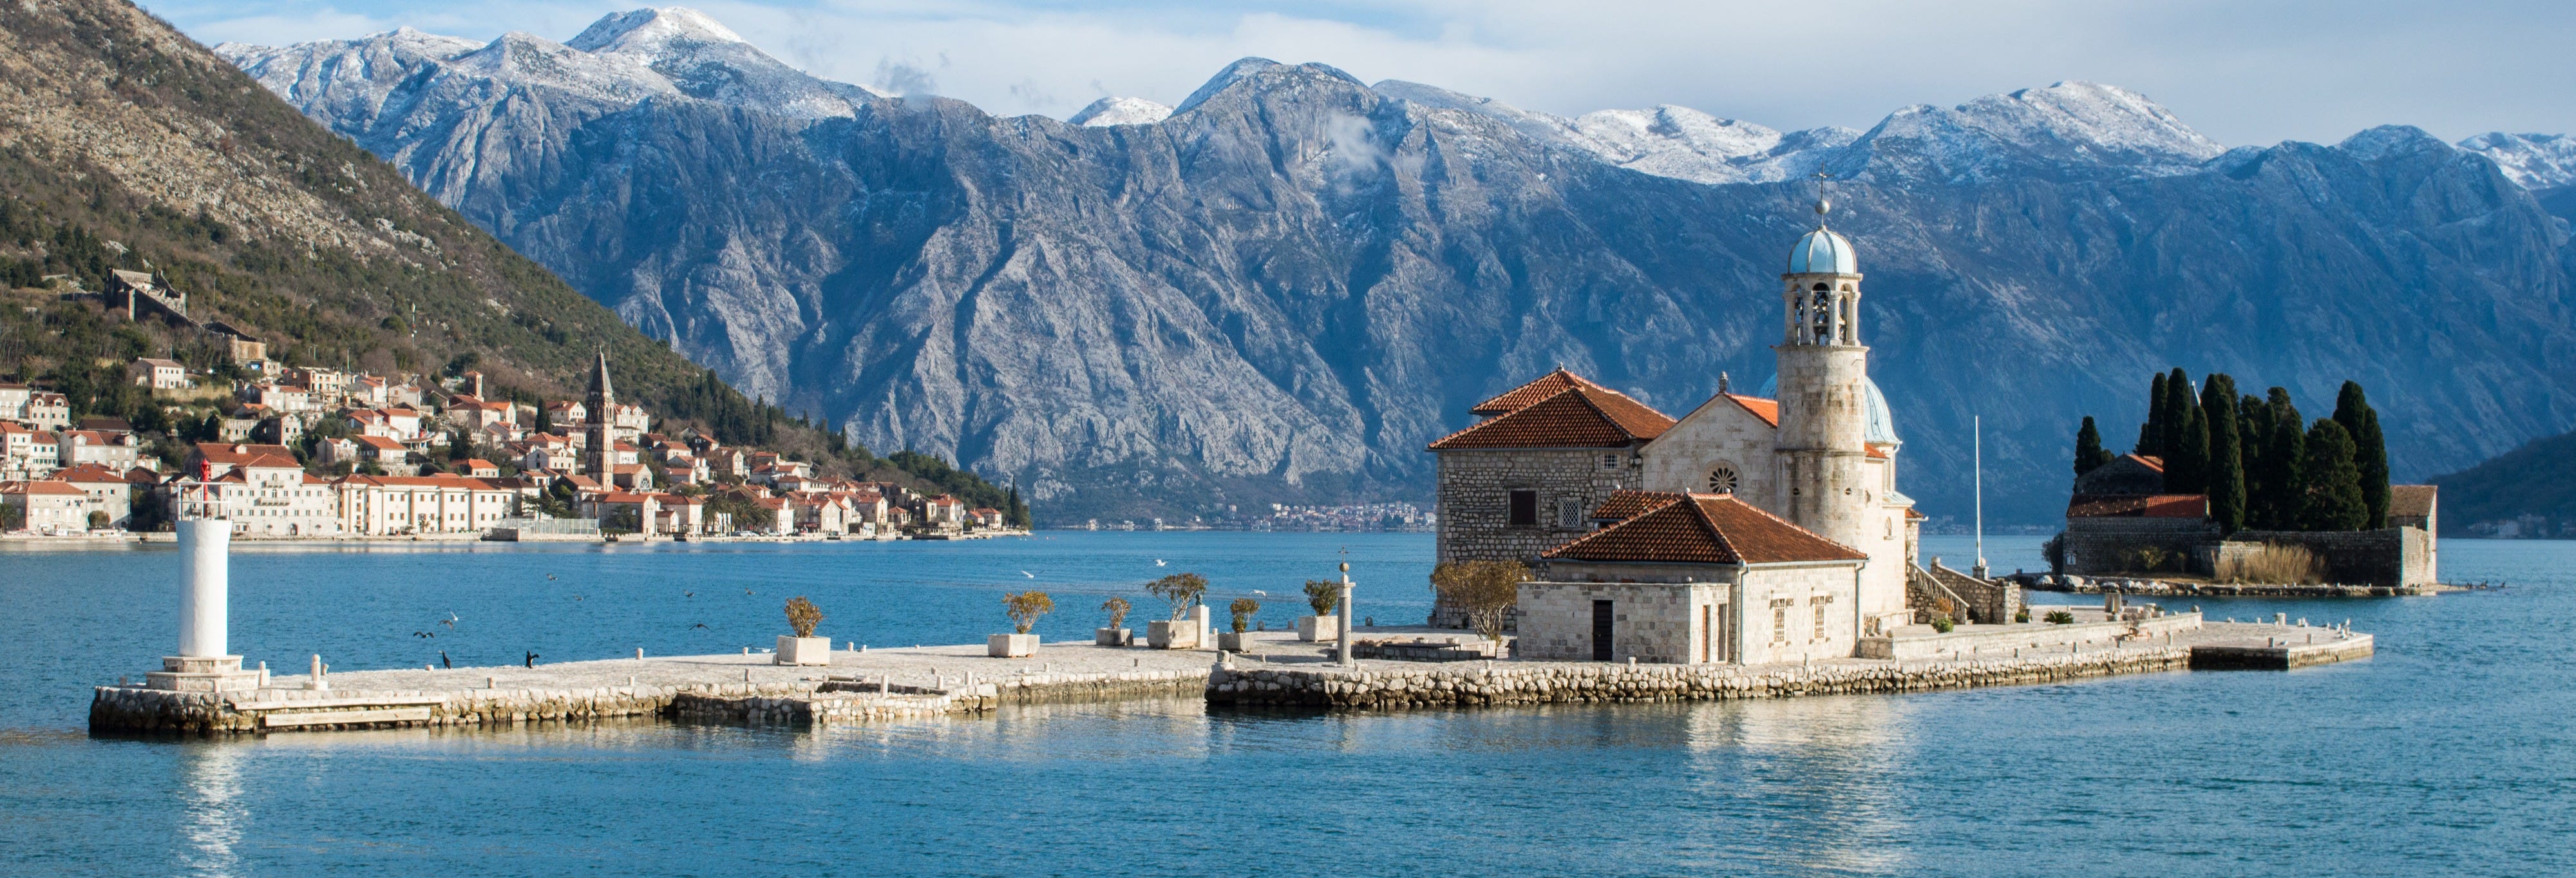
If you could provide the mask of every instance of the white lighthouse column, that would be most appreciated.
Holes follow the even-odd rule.
[[[225,519],[182,520],[176,525],[182,565],[182,583],[179,656],[185,658],[215,658],[227,655],[228,607],[228,556],[230,525]]]
[[[148,688],[195,692],[234,692],[260,689],[262,673],[242,670],[242,658],[228,651],[229,519],[202,516],[203,509],[183,502],[176,528],[180,552],[181,578],[178,655],[163,657],[163,670],[146,674]]]

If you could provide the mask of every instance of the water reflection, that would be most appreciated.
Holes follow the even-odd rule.
[[[243,749],[221,741],[186,745],[177,761],[181,807],[180,834],[184,844],[182,861],[192,875],[229,876],[237,873],[240,863],[236,848],[241,843],[246,819],[242,797],[242,769]]]

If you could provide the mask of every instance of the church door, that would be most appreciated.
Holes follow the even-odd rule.
[[[1614,619],[1613,602],[1609,600],[1594,600],[1592,607],[1593,624],[1592,651],[1594,661],[1608,662],[1612,660],[1613,653]]]

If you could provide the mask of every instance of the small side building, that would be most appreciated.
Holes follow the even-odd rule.
[[[1597,513],[1619,521],[1542,554],[1536,578],[1519,586],[1517,657],[1536,660],[1759,664],[1854,656],[1863,627],[1858,596],[1866,552],[1831,541],[1729,495],[1622,491]]]

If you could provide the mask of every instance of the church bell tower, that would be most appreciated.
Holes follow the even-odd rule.
[[[1868,546],[1874,488],[1867,476],[1868,443],[1867,348],[1861,343],[1859,313],[1861,276],[1852,243],[1823,224],[1832,203],[1820,198],[1816,206],[1820,224],[1794,244],[1783,278],[1784,338],[1777,351],[1779,420],[1776,448],[1786,496],[1779,498],[1788,520],[1846,546]]]

